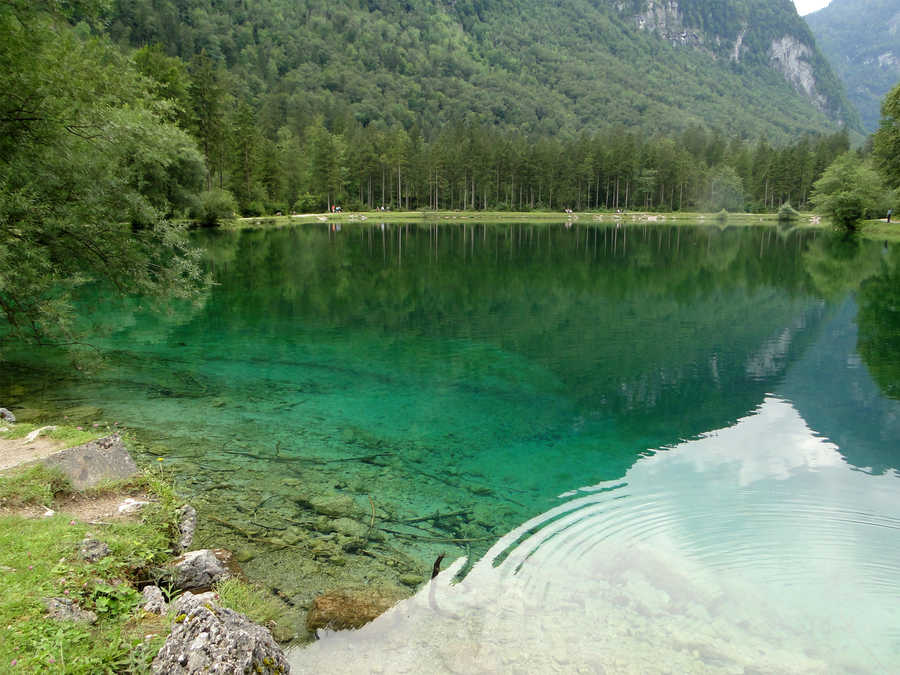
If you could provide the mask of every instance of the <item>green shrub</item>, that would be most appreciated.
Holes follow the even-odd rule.
[[[191,218],[197,223],[204,226],[214,226],[219,225],[226,221],[233,219],[238,209],[237,203],[234,197],[229,191],[221,189],[214,189],[200,194],[197,202],[191,210]]]
[[[786,202],[779,208],[778,215],[778,222],[794,222],[798,219],[800,214],[791,206],[790,202]]]

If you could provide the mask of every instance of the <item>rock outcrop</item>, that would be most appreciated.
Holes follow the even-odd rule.
[[[181,553],[188,550],[192,544],[197,525],[197,512],[191,505],[186,504],[178,509],[179,529],[179,539],[177,543],[177,552]]]
[[[791,36],[785,35],[779,39],[773,40],[770,49],[770,58],[774,67],[799,91],[805,94],[820,110],[825,110],[826,100],[816,91],[816,80],[811,62],[812,54],[810,47]]]
[[[139,470],[136,464],[126,449],[119,434],[115,434],[81,445],[63,450],[40,461],[47,466],[60,469],[69,479],[75,489],[80,490],[93,487],[103,482],[111,480],[123,480],[138,474]]]
[[[168,605],[165,600],[163,595],[161,589],[154,585],[144,587],[142,594],[142,601],[141,608],[146,612],[158,615],[164,615],[168,610]]]
[[[241,577],[242,575],[231,553],[223,549],[202,549],[186,553],[173,561],[172,565],[173,579],[175,587],[180,590],[193,591],[205,591],[211,589],[216,582],[235,577]]]
[[[11,423],[15,423],[16,419],[15,415],[9,410],[5,408],[0,407],[0,421]]]
[[[218,606],[208,597],[185,593],[175,603],[176,618],[172,632],[152,663],[152,672],[159,675],[183,675],[199,673],[225,674],[248,673],[271,675],[289,673],[290,667],[283,652],[267,629],[251,622],[244,615]]]

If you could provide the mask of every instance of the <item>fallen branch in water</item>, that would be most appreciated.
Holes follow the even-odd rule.
[[[399,521],[394,521],[403,524],[412,524],[432,520],[436,520],[460,516],[466,516],[471,515],[471,508],[443,514],[437,512],[432,515]]]
[[[431,578],[434,579],[440,572],[441,563],[446,554],[442,553],[437,557],[434,563]]]
[[[408,533],[382,528],[383,531],[392,534],[405,537],[418,539],[422,541],[433,542],[463,543],[487,541],[492,541],[494,537],[468,538],[455,538],[433,537],[426,537],[413,533]]]
[[[264,544],[275,547],[276,549],[287,548],[303,548],[301,547],[283,542],[277,542],[267,538],[254,536],[236,524],[229,522],[213,516],[207,515],[206,519],[229,528],[233,530],[249,541]]]
[[[374,501],[370,494],[368,497],[371,508],[371,518],[368,530],[367,531],[365,539],[368,541],[372,530],[374,528],[376,513]]]

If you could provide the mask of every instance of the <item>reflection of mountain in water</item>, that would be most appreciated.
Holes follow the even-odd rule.
[[[835,443],[850,464],[879,474],[891,468],[900,469],[900,401],[886,398],[857,352],[858,335],[856,302],[847,300],[824,325],[818,338],[801,357],[789,366],[783,383],[777,390],[779,394],[791,400],[812,428]]]

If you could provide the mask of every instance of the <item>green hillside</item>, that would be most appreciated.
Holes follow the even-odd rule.
[[[738,0],[684,0],[674,14],[658,2],[463,0],[448,2],[436,0],[115,0],[105,15],[105,27],[115,40],[135,46],[162,44],[167,53],[189,62],[202,53],[230,73],[230,87],[239,99],[250,102],[269,136],[285,125],[299,131],[321,113],[330,129],[341,120],[428,130],[461,121],[544,135],[599,131],[619,124],[654,132],[680,131],[695,125],[718,128],[728,135],[783,140],[803,132],[835,130],[840,124],[853,128],[859,124],[834,75],[814,47],[812,37],[790,1]],[[773,60],[773,44],[789,41],[781,69],[792,70],[790,83]]]
[[[816,38],[816,42],[844,83],[848,97],[860,113],[865,130],[870,133],[879,126],[881,100],[900,79],[900,4],[895,0],[833,0],[829,6],[805,17]]]

